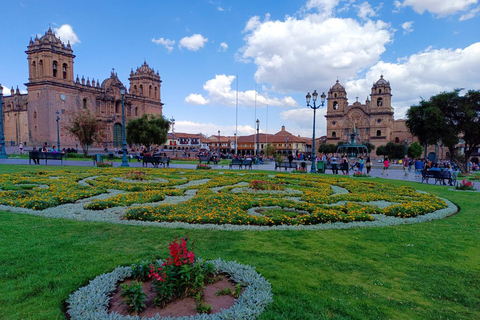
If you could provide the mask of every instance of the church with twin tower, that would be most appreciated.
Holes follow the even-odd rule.
[[[149,67],[146,62],[134,71],[130,71],[128,88],[119,80],[114,70],[110,73],[110,77],[102,81],[78,76],[74,76],[74,62],[75,56],[69,43],[65,44],[50,29],[41,37],[31,38],[26,52],[28,61],[29,76],[26,85],[28,94],[21,94],[19,90],[11,89],[11,95],[3,97],[4,113],[4,127],[5,139],[7,146],[11,140],[17,144],[26,141],[28,145],[40,147],[45,143],[50,147],[57,144],[57,111],[59,119],[61,148],[75,147],[78,143],[61,128],[69,122],[72,115],[76,112],[89,112],[95,116],[105,130],[105,141],[95,147],[120,147],[122,143],[122,98],[121,89],[125,89],[124,100],[126,123],[130,120],[146,114],[162,115],[161,88],[161,80],[158,72]]]
[[[373,84],[370,95],[363,104],[359,102],[357,97],[355,102],[349,106],[346,89],[338,81],[332,86],[328,92],[328,98],[326,118],[327,126],[326,143],[333,144],[340,142],[350,142],[350,133],[356,132],[356,143],[362,143],[369,142],[375,146],[385,145],[389,142],[402,143],[406,140],[411,143],[413,138],[405,126],[405,120],[394,120],[394,113],[391,98],[392,96],[390,83],[382,77]]]

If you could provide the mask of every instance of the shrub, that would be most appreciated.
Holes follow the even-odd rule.
[[[460,190],[475,190],[474,184],[470,181],[468,181],[465,179],[463,179],[461,183],[456,185],[455,189]]]
[[[146,174],[146,172],[141,171],[137,171],[133,170],[133,171],[127,173],[125,176],[126,179],[135,180],[137,180],[142,181],[147,179]]]
[[[145,301],[147,300],[147,296],[143,291],[142,282],[133,281],[130,285],[125,283],[120,285],[121,289],[121,297],[125,299],[120,304],[126,304],[129,312],[133,312],[136,314],[141,311],[146,307]]]
[[[211,166],[203,164],[197,164],[196,169],[199,170],[208,170],[212,169]]]
[[[109,161],[102,162],[104,161],[100,162],[96,161],[96,166],[99,167],[113,167],[113,161],[107,162]]]

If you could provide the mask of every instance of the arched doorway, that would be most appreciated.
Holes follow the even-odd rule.
[[[119,123],[115,123],[113,129],[113,146],[118,148],[122,147],[122,125]]]

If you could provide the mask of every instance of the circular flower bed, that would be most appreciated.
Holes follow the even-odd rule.
[[[219,313],[209,315],[203,314],[193,317],[169,317],[155,316],[147,320],[198,320],[202,319],[209,320],[232,319],[243,320],[256,319],[273,300],[270,283],[266,280],[252,267],[234,262],[218,259],[206,262],[212,263],[216,272],[229,274],[231,279],[245,287],[247,287],[236,301],[234,306]],[[141,319],[137,316],[125,316],[115,313],[108,313],[109,296],[115,289],[118,282],[124,280],[132,275],[132,267],[118,267],[111,272],[98,276],[86,286],[81,288],[71,295],[67,301],[68,305],[68,312],[72,320],[128,320]]]

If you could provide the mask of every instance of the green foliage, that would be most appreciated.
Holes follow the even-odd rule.
[[[146,303],[147,297],[143,290],[141,282],[133,281],[130,285],[126,283],[120,284],[121,292],[120,296],[125,299],[120,304],[126,304],[128,311],[136,314],[144,309],[146,306],[145,301]]]
[[[196,169],[199,170],[211,170],[212,168],[211,166],[204,164],[197,164]]]
[[[241,293],[242,289],[242,287],[240,283],[237,283],[236,287],[235,285],[235,291],[234,289],[233,295],[235,299],[238,299]]]
[[[135,280],[142,281],[146,281],[150,280],[149,276],[150,272],[150,266],[152,265],[156,265],[155,263],[149,260],[143,260],[145,261],[140,261],[136,263],[131,265],[132,272],[132,276]]]
[[[443,92],[433,96],[428,100],[421,100],[419,104],[411,106],[407,113],[406,125],[410,132],[417,137],[422,145],[428,144],[432,145],[440,142],[447,147],[454,161],[461,165],[462,172],[469,172],[468,163],[472,153],[480,143],[480,120],[478,115],[480,114],[480,91],[469,90],[463,97],[459,95],[461,88],[450,92]],[[456,157],[455,146],[459,141],[460,136],[465,143],[465,159],[460,159]]]
[[[231,294],[232,292],[231,288],[224,288],[226,289],[221,289],[215,292],[215,294],[216,296],[227,295]]]
[[[383,145],[378,147],[376,151],[377,156],[385,156],[390,159],[402,159],[405,155],[405,145],[403,144],[396,144],[392,142],[388,142],[387,145],[383,146]]]
[[[321,145],[319,148],[319,152],[322,152],[322,148],[325,154],[333,153],[332,154],[336,153],[337,147],[335,144],[324,144],[326,145]]]
[[[88,150],[91,145],[95,142],[102,142],[104,139],[104,128],[103,123],[97,120],[96,116],[92,114],[87,110],[86,113],[84,110],[80,112],[74,112],[71,116],[70,122],[66,125],[64,127],[68,134],[78,140],[85,156],[88,156]]]
[[[162,116],[162,117],[151,115],[145,114],[140,117],[129,121],[126,127],[127,135],[126,139],[129,144],[142,144],[147,147],[154,145],[164,145],[167,140],[167,134],[170,127],[170,122]]]
[[[371,143],[367,141],[367,142],[362,143],[367,147],[369,153],[370,153],[375,149],[375,145],[374,145]]]
[[[408,157],[412,158],[413,159],[419,158],[422,156],[424,148],[417,142],[413,142],[408,148]]]
[[[263,153],[268,157],[272,156],[276,154],[276,149],[272,143],[268,143],[265,148],[264,147]]]
[[[202,314],[210,314],[212,310],[212,306],[208,304],[206,304],[202,301],[197,301],[196,304],[196,309],[197,313]]]

